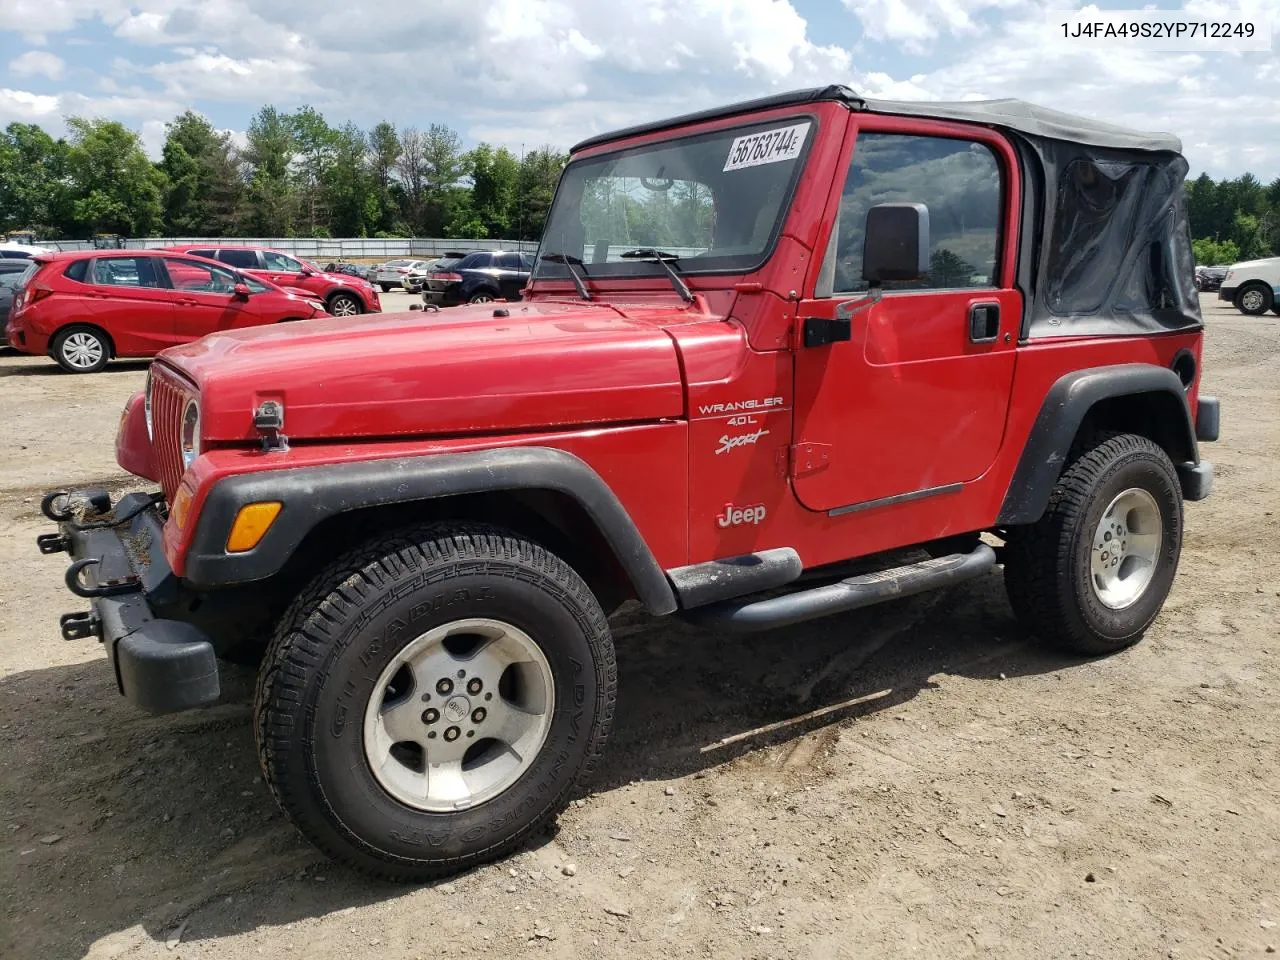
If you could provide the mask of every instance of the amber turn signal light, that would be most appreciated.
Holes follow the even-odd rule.
[[[276,501],[251,503],[244,506],[239,510],[227,539],[226,547],[227,553],[237,553],[250,551],[259,544],[281,511],[282,503]]]

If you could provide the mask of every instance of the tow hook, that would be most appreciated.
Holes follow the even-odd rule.
[[[83,582],[80,576],[82,570],[99,562],[98,558],[85,558],[75,562],[68,567],[65,576],[66,585],[71,592],[83,598],[91,598],[121,595],[141,591],[142,587],[140,579],[136,576],[130,576],[118,579],[104,581],[96,586],[89,586]]]
[[[41,501],[41,511],[45,517],[54,522],[60,522],[71,519],[72,514],[70,504],[66,500],[69,496],[69,492],[64,490],[55,490],[46,494]],[[64,499],[65,510],[54,510],[55,500]]]
[[[70,551],[70,541],[59,534],[53,533],[38,535],[36,541],[40,552],[47,555]]]
[[[60,626],[63,639],[68,641],[86,639],[93,637],[102,638],[102,626],[100,618],[92,611],[63,614],[60,618]]]
[[[46,494],[41,501],[41,511],[45,517],[54,522],[59,523],[70,520],[75,516],[76,506],[72,501],[72,493],[65,490],[54,490]],[[76,491],[76,500],[84,505],[83,520],[107,514],[111,508],[110,494],[104,489],[95,489]],[[55,506],[60,499],[63,503],[60,509]]]

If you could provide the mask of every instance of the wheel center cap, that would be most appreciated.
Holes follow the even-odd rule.
[[[451,722],[458,722],[466,718],[470,712],[470,701],[464,696],[459,695],[453,697],[446,702],[443,709],[444,717]]]

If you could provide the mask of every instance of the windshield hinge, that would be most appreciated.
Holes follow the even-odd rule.
[[[791,476],[799,476],[820,471],[829,465],[831,445],[822,443],[806,442],[790,446]]]

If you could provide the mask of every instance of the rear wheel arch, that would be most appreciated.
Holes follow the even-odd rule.
[[[1199,452],[1184,385],[1175,371],[1151,364],[1124,364],[1072,372],[1061,377],[1048,392],[1024,448],[997,520],[1000,527],[1034,523],[1045,513],[1053,489],[1068,464],[1101,433],[1114,432],[1146,436],[1162,448],[1174,463],[1199,463]]]

